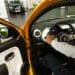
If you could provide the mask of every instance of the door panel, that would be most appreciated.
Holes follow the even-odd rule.
[[[4,51],[0,53],[0,58],[1,56],[0,60],[0,62],[1,60],[0,65],[5,64],[6,64],[9,74],[10,75],[20,75],[20,69],[23,64],[23,61],[21,56],[20,49],[18,47],[14,46],[15,47],[9,47],[11,48],[7,49]],[[12,66],[11,67],[11,65],[12,65]]]
[[[24,39],[20,32],[21,32],[23,31],[19,28],[15,26],[11,26],[13,25],[11,24],[6,21],[2,20],[1,22],[0,20],[0,75],[26,75],[28,71],[29,66],[27,57],[26,46]]]

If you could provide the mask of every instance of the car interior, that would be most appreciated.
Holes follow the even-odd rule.
[[[54,63],[55,65],[56,66],[57,64],[56,63],[49,61],[51,60],[55,60],[48,57],[54,56],[52,57],[56,58],[56,62],[58,59],[58,63],[62,66],[63,66],[71,72],[71,75],[74,75],[73,72],[70,71],[73,71],[74,63],[73,63],[75,60],[75,58],[70,57],[72,56],[67,56],[64,54],[58,51],[53,47],[51,46],[53,45],[50,45],[44,42],[42,38],[43,35],[42,34],[43,32],[46,28],[50,30],[53,27],[57,27],[60,33],[55,37],[58,39],[58,43],[63,42],[64,42],[72,46],[75,46],[75,41],[73,40],[75,40],[74,36],[75,32],[75,12],[74,8],[75,10],[75,5],[67,4],[63,4],[65,5],[58,5],[57,7],[57,5],[51,8],[51,7],[46,8],[44,11],[39,14],[35,21],[32,22],[29,32],[31,47],[31,61],[34,68],[34,73],[37,75],[42,75],[42,74],[46,75],[44,74],[49,75],[62,75],[59,73],[57,74],[58,71],[62,70],[61,68],[61,66],[58,70],[57,67],[53,67],[53,65],[50,64]],[[70,35],[71,37],[68,40],[68,38]],[[69,73],[67,74],[69,75]],[[67,75],[66,73],[65,75]],[[56,31],[55,32],[56,34]],[[67,35],[64,35],[65,34]]]
[[[31,67],[32,68],[33,74],[36,75],[75,75],[75,2],[73,3],[69,2],[65,2],[61,3],[59,1],[55,4],[50,5],[47,7],[42,9],[39,15],[38,11],[37,13],[32,20],[30,20],[32,15],[36,13],[35,9],[34,11],[30,17],[26,22],[30,24],[27,25],[31,24],[30,27],[26,26],[27,27],[26,31],[29,31],[27,32],[25,32],[25,30],[19,29],[17,26],[12,26],[14,25],[4,20],[0,19],[0,58],[0,75],[28,75],[28,71]],[[47,34],[50,34],[55,36],[55,39],[51,41],[48,45],[48,43],[44,41],[44,38],[46,38]],[[27,50],[29,50],[30,53],[29,57],[27,56],[28,54]],[[24,33],[21,36],[21,32]],[[19,32],[19,30],[22,31],[20,32]],[[41,7],[40,5],[39,7]],[[33,19],[33,23],[32,21]],[[29,75],[31,75],[30,73]],[[24,34],[25,33],[27,34]],[[29,36],[28,34],[29,33]]]

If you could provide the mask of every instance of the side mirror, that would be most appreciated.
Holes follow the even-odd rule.
[[[18,33],[17,30],[14,29],[5,25],[5,24],[0,23],[0,44],[1,44],[11,39],[17,38]]]
[[[0,19],[0,75],[6,75],[4,74],[9,75],[25,75],[28,70],[29,64],[28,63],[27,56],[26,52],[27,54],[26,49],[26,45],[22,34],[22,30],[14,25],[2,19]]]

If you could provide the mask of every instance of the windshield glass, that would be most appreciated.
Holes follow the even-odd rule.
[[[61,6],[63,7],[56,8],[52,10],[51,10],[48,12],[47,12],[40,17],[36,22],[36,23],[46,21],[50,20],[49,21],[61,19],[65,19],[74,18],[75,16],[75,6]]]

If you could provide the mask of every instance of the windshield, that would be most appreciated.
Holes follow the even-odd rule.
[[[19,5],[20,3],[20,1],[12,1],[11,0],[10,5]]]
[[[61,6],[63,7],[56,8],[52,10],[51,10],[48,12],[47,12],[40,17],[36,22],[36,23],[46,21],[50,20],[49,21],[63,19],[67,19],[74,18],[75,16],[75,6]]]

